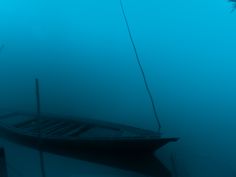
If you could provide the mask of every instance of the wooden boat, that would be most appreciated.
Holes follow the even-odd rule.
[[[167,168],[154,156],[153,152],[163,146],[171,142],[176,142],[178,138],[163,138],[160,133],[124,125],[85,118],[81,118],[75,117],[44,114],[41,113],[41,109],[38,78],[35,80],[36,88],[36,97],[37,113],[14,112],[12,113],[0,113],[0,136],[13,140],[18,143],[20,143],[39,150],[40,156],[42,174],[45,174],[43,156],[42,152],[44,151],[67,156],[110,166],[126,170],[130,170],[145,175],[159,177],[170,177],[171,174]]]
[[[13,113],[0,114],[0,136],[9,139],[14,140],[14,142],[28,146],[42,151],[70,157],[109,166],[125,170],[136,172],[136,173],[155,177],[170,177],[171,175],[170,171],[154,156],[154,151],[171,142],[175,142],[179,138],[164,138],[159,134],[155,132],[134,127],[94,120],[71,117],[62,117],[54,115],[41,115],[30,113],[15,112]]]
[[[68,117],[62,117],[54,115],[41,115],[39,119],[38,114],[20,113],[12,113],[0,116],[0,129],[1,135],[5,135],[10,138],[33,145],[37,146],[39,142],[44,146],[52,146],[56,147],[60,146],[64,146],[78,149],[78,151],[99,151],[110,152],[108,151],[127,153],[150,153],[158,149],[168,143],[173,142],[178,140],[178,138],[162,138],[158,133],[151,131],[124,125],[88,119],[75,118],[67,116]]]

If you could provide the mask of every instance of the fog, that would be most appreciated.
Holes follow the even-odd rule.
[[[0,67],[0,110],[13,110],[36,111],[35,98],[34,79],[38,78],[40,82],[42,112],[91,118],[125,124],[156,131],[157,126],[135,56],[118,0],[89,0],[83,1],[65,0],[1,0],[0,5]],[[175,154],[179,176],[183,177],[212,176],[228,177],[235,175],[236,153],[236,135],[235,131],[236,123],[236,61],[235,47],[236,43],[236,12],[231,13],[232,4],[224,0],[197,0],[163,1],[123,0],[125,10],[137,50],[150,88],[156,104],[158,115],[162,125],[162,133],[166,136],[180,137],[179,141],[168,145],[157,151],[157,155],[167,167],[171,170],[170,155]],[[45,154],[48,176],[68,177],[87,176],[135,176],[128,172],[65,157],[56,156],[51,154]],[[21,175],[25,177],[40,176],[37,151],[1,139],[2,144],[6,150],[7,161],[11,164],[9,175],[13,177]]]

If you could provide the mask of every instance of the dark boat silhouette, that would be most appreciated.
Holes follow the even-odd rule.
[[[32,145],[38,145],[40,139],[41,143],[56,147],[63,146],[76,148],[80,151],[109,151],[127,153],[150,153],[170,142],[177,141],[177,138],[162,138],[158,133],[151,131],[124,125],[112,123],[89,119],[75,118],[67,116],[65,117],[53,115],[41,115],[39,119],[37,114],[17,113],[11,113],[6,115],[2,115],[0,121],[0,130],[2,135],[5,134],[9,137],[24,142],[28,142]]]
[[[0,136],[12,140],[17,143],[21,144],[44,151],[56,154],[93,162],[131,171],[150,176],[161,177],[169,177],[172,175],[169,171],[154,155],[154,151],[171,142],[175,142],[179,138],[164,138],[158,133],[151,131],[124,125],[83,118],[77,118],[68,116],[46,115],[40,114],[40,118],[38,114],[19,112],[0,114]]]

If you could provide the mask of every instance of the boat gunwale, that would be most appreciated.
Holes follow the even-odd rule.
[[[50,140],[50,139],[55,140],[61,140],[70,141],[68,140],[76,141],[74,140],[83,141],[110,141],[126,141],[124,140],[133,141],[139,141],[137,140],[144,141],[153,141],[163,139],[158,136],[139,136],[135,137],[131,136],[121,137],[111,137],[113,136],[108,137],[104,136],[98,137],[85,137],[77,136],[79,137],[63,136],[55,136],[51,135],[44,136],[44,134],[42,134],[41,137],[41,139]],[[24,136],[31,138],[39,137],[37,136],[40,134],[36,133],[33,133],[29,131],[23,131],[25,130],[18,128],[13,127],[15,126],[10,126],[5,124],[1,122],[0,129],[3,129],[3,127],[5,131],[10,131],[19,135]]]
[[[108,122],[89,118],[84,118],[72,116],[60,116],[53,114],[40,114],[41,120],[49,119],[59,121],[61,120],[62,121],[80,124],[82,123],[97,127],[110,129],[111,130],[125,131],[143,135],[148,136],[160,137],[160,133],[150,130],[134,127],[129,125],[125,125],[117,123]],[[13,117],[18,116],[27,116],[33,118],[37,118],[38,116],[37,114],[33,113],[17,112],[19,113],[15,112],[5,116],[0,116],[1,117],[0,122],[2,123],[1,119]],[[77,121],[76,119],[77,117]]]

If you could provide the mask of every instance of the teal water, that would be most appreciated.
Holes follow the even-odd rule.
[[[131,125],[147,129],[156,130],[157,126],[138,66],[124,21],[118,0],[88,0],[84,1],[66,0],[1,0],[0,5],[0,109],[35,111],[34,80],[37,76],[40,81],[42,112],[88,117]],[[236,38],[236,12],[231,12],[233,5],[225,0],[197,0],[163,1],[123,0],[124,6],[136,47],[157,107],[158,115],[162,124],[162,134],[180,137],[180,141],[169,145],[160,150],[157,154],[166,166],[171,169],[170,154],[175,153],[179,176],[188,177],[216,176],[225,177],[235,176],[236,156],[236,135],[235,131],[236,123],[236,56],[235,52]],[[68,177],[87,176],[135,176],[127,172],[88,163],[48,154],[46,158],[48,176]],[[25,177],[40,176],[38,164],[38,153],[30,149],[13,144],[2,140],[2,144],[7,148],[8,161],[12,164],[10,177],[19,176],[19,172]]]

